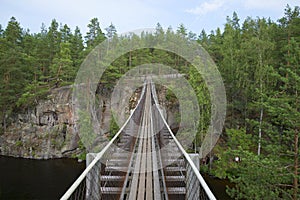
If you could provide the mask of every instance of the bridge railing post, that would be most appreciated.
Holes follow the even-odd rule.
[[[101,162],[98,161],[98,162],[87,175],[86,178],[86,199],[88,200],[93,199],[96,197],[101,197],[100,188],[100,178],[101,166]],[[86,156],[86,166],[90,166],[89,165],[95,158],[97,154],[95,153],[88,153]]]
[[[190,167],[187,162],[186,171],[186,199],[188,200],[193,199],[191,200],[195,199],[195,200],[199,198],[200,194],[200,183],[194,174],[191,167]],[[189,154],[190,157],[193,162],[198,170],[200,169],[199,156],[199,154]]]

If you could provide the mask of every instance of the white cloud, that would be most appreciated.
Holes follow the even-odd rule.
[[[206,15],[207,13],[214,12],[218,10],[223,7],[223,6],[225,2],[224,0],[213,0],[209,1],[206,1],[202,3],[198,6],[194,8],[186,10],[186,12],[196,15]]]

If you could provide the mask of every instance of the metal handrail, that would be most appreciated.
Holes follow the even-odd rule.
[[[82,173],[71,186],[65,193],[61,198],[60,200],[65,200],[69,199],[76,189],[81,183],[90,171],[103,156],[105,153],[117,139],[120,135],[126,126],[129,122],[139,105],[145,93],[146,83],[144,83],[141,95],[137,105],[126,121],[120,129],[105,147],[98,153],[97,154],[93,161],[90,163]]]

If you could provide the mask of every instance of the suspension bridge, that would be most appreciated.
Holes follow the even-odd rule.
[[[183,148],[180,143],[176,138],[166,121],[158,102],[155,85],[149,78],[144,84],[141,94],[136,107],[131,113],[128,119],[108,144],[98,153],[87,155],[87,166],[85,170],[72,185],[61,198],[61,200],[74,199],[108,200],[112,199],[129,200],[160,200],[185,199],[190,200],[207,199],[212,200],[216,199],[204,180],[199,171],[199,159],[198,154],[188,154]]]

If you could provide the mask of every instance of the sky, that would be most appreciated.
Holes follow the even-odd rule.
[[[248,15],[253,18],[260,17],[270,17],[273,21],[281,18],[284,14],[284,9],[288,3],[291,7],[300,6],[300,0],[0,0],[0,23],[4,29],[12,16],[14,16],[24,29],[29,29],[31,33],[39,33],[43,22],[48,28],[53,18],[56,19],[59,23],[68,25],[73,31],[77,25],[84,36],[87,31],[87,25],[91,19],[96,17],[99,19],[100,25],[103,31],[112,23],[116,28],[118,33],[122,33],[138,29],[149,28],[155,28],[158,21],[166,30],[170,25],[175,31],[181,22],[188,30],[198,34],[204,29],[208,33],[212,30],[216,30],[218,27],[222,29],[226,21],[227,16],[231,16],[235,10],[242,22]]]

